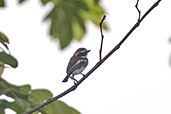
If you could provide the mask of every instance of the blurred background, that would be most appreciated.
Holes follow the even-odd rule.
[[[140,25],[129,37],[126,42],[124,42],[120,49],[115,53],[84,81],[76,90],[61,98],[60,100],[73,107],[83,114],[154,114],[171,114],[171,68],[170,64],[171,48],[171,44],[170,40],[171,34],[171,17],[170,13],[171,9],[171,0],[163,0],[143,21]],[[33,89],[41,88],[50,90],[53,94],[55,96],[64,91],[68,88],[73,85],[73,81],[69,80],[66,84],[61,82],[66,75],[66,67],[70,58],[77,48],[84,47],[91,50],[88,56],[89,60],[89,66],[82,72],[85,73],[91,69],[99,60],[99,51],[101,39],[100,31],[97,25],[93,24],[89,19],[85,23],[86,30],[84,35],[65,44],[54,38],[59,35],[53,35],[53,31],[49,32],[51,25],[51,20],[42,21],[53,8],[53,3],[48,3],[44,6],[39,0],[28,0],[22,3],[22,5],[17,3],[17,0],[6,0],[6,8],[0,8],[0,31],[4,33],[8,36],[10,43],[9,47],[11,53],[18,61],[18,66],[16,69],[10,68],[6,68],[3,73],[2,77],[9,82],[15,85],[19,85],[30,84]],[[99,3],[104,10],[107,17],[105,20],[104,41],[102,57],[106,55],[125,35],[137,21],[138,17],[138,13],[135,7],[136,0],[130,1],[121,0],[117,1],[107,0],[100,0]],[[156,0],[140,0],[139,7],[143,15]],[[15,112],[9,109],[5,109],[7,114],[15,114]],[[101,13],[99,19],[100,21],[104,13]],[[75,78],[79,79],[83,76],[79,75]],[[6,97],[5,96],[1,96],[0,98]]]

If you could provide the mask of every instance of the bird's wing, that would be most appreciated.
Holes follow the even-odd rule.
[[[75,56],[72,56],[68,64],[66,72],[67,72],[68,75],[70,72],[71,67],[73,66],[76,61],[77,60]]]

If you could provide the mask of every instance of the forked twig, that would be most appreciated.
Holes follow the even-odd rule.
[[[137,0],[137,2],[135,6],[139,14],[138,18],[138,22],[140,20],[141,16],[141,12],[138,7],[139,0]]]
[[[100,62],[102,58],[102,54],[103,42],[104,37],[102,27],[103,21],[105,20],[106,16],[107,15],[104,15],[99,25],[100,25],[100,29],[101,37],[101,43],[99,53],[99,58]]]

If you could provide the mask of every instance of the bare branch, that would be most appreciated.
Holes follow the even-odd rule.
[[[105,21],[106,15],[104,15],[100,23],[100,27],[101,37],[101,43],[99,53],[99,58],[100,62],[102,58],[102,53],[103,41],[104,37],[102,29],[102,26],[104,19]]]
[[[91,74],[107,59],[117,50],[118,50],[123,43],[129,36],[140,24],[143,20],[154,8],[158,6],[158,4],[163,0],[158,0],[158,1],[151,6],[151,7],[139,20],[130,30],[125,36],[111,51],[100,61],[82,78],[74,85],[72,86],[71,87],[60,94],[54,97],[49,99],[45,102],[35,107],[29,111],[22,114],[30,114],[38,110],[51,103],[52,102],[53,102],[69,93],[77,88],[87,77]]]
[[[141,12],[138,7],[139,0],[137,0],[137,2],[135,6],[139,14],[138,21],[140,20],[141,16]]]

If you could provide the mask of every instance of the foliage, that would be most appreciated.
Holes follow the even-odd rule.
[[[65,48],[73,39],[75,39],[79,41],[82,39],[86,31],[85,22],[88,20],[92,21],[94,24],[98,26],[101,19],[101,17],[104,13],[104,12],[103,8],[99,5],[98,1],[93,2],[92,0],[58,0],[58,2],[52,0],[50,1],[54,3],[54,7],[51,11],[46,17],[45,20],[49,19],[51,22],[50,33],[53,38],[57,38],[59,39],[61,48]],[[44,5],[48,3],[48,1],[42,0],[42,2]],[[106,29],[106,26],[105,27]]]
[[[93,22],[96,26],[99,26],[99,21],[100,23],[101,18],[105,12],[103,8],[101,6],[99,2],[99,0],[40,0],[43,5],[50,3],[54,4],[52,9],[47,15],[44,20],[45,21],[50,20],[50,27],[49,34],[53,37],[51,38],[57,39],[59,40],[61,49],[62,49],[69,45],[73,39],[78,41],[82,40],[82,39],[86,32],[86,22],[89,21]],[[52,97],[52,93],[48,90],[42,89],[31,89],[31,86],[29,85],[18,86],[11,84],[4,80],[5,79],[0,78],[0,96],[4,95],[13,99],[12,103],[6,99],[0,99],[0,114],[5,114],[5,109],[8,108],[12,109],[14,111],[18,114],[20,114],[31,109],[37,105]],[[1,31],[0,34],[0,42],[4,48],[0,47],[0,76],[1,76],[5,67],[8,66],[15,68],[18,66],[18,62],[17,62],[16,58],[11,55],[8,47],[9,41],[7,37]],[[40,112],[43,114],[79,114],[79,112],[73,108],[65,104],[64,102],[60,101],[55,101],[39,111],[33,113],[33,114],[37,114]],[[0,0],[0,7],[6,7],[6,3],[5,0]],[[21,4],[28,0],[17,0],[19,4]],[[104,29],[108,29],[107,28],[106,24],[103,25]]]
[[[48,90],[44,89],[31,89],[31,87],[30,85],[26,85],[18,86],[11,84],[4,80],[5,79],[0,78],[0,96],[4,95],[13,99],[13,101],[12,102],[7,100],[8,99],[0,99],[0,114],[5,114],[5,109],[9,108],[16,112],[18,114],[20,114],[27,111],[31,109],[37,105],[42,103],[52,97],[53,97],[52,93]],[[79,114],[79,112],[71,107],[67,105],[61,101],[55,101],[55,102],[51,104],[39,111],[33,113],[33,114],[37,114],[40,112],[43,114]],[[5,65],[8,65],[14,68],[15,68],[18,66],[18,62],[17,61],[13,56],[6,52],[5,51],[2,47],[0,47],[1,51],[0,52],[0,75],[2,75],[2,73],[5,67]],[[1,32],[0,33],[0,41],[3,47],[4,46],[9,52],[9,49],[7,45],[9,42],[8,38]]]
[[[89,21],[93,22],[96,26],[99,26],[99,22],[100,22],[102,17],[105,12],[101,5],[100,6],[99,0],[41,0],[41,3],[44,5],[51,3],[53,4],[53,8],[52,9],[47,15],[43,21],[50,20],[50,28],[49,33],[52,37],[53,39],[57,39],[59,40],[61,49],[65,48],[67,46],[71,43],[72,40],[76,40],[78,41],[82,40],[82,39],[86,32],[86,22]],[[0,0],[1,7],[4,7],[5,5],[4,0]],[[22,3],[26,0],[18,0],[20,4],[21,3]],[[108,29],[107,28],[106,24],[103,25],[104,29]]]
[[[2,75],[5,65],[8,65],[14,68],[16,68],[18,65],[18,63],[16,59],[11,55],[10,54],[10,53],[5,52],[5,50],[1,47],[0,46],[1,51],[0,52],[0,77]],[[9,41],[7,37],[6,38],[6,34],[5,36],[1,31],[0,33],[0,42],[6,49],[7,50],[9,51],[8,45],[6,44],[9,44]]]
[[[0,0],[0,7],[4,7],[5,5],[5,4],[4,0]]]
[[[18,114],[20,114],[27,111],[31,109],[37,105],[40,104],[46,100],[47,100],[53,96],[51,92],[49,90],[41,89],[34,89],[32,90],[30,85],[16,86],[9,83],[4,80],[5,79],[0,78],[0,95],[4,95],[9,97],[13,99],[15,101],[10,102],[5,99],[0,99],[0,114],[5,114],[4,110],[7,108],[9,108],[16,112]],[[52,103],[46,107],[39,111],[35,112],[34,113],[34,114],[38,114],[40,112],[43,114],[80,114],[78,111],[67,105],[61,101],[54,101],[56,102]]]
[[[5,0],[0,0],[0,7],[5,7],[6,5]],[[27,0],[18,0],[18,3],[22,3]]]

